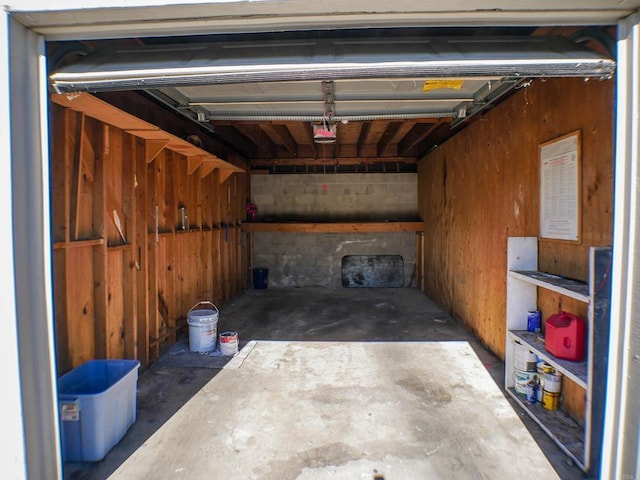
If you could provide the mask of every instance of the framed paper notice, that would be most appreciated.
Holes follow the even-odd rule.
[[[581,139],[580,130],[539,145],[540,165],[540,234],[542,238],[579,242],[581,233],[581,200],[580,196],[581,184],[581,168],[580,153]]]

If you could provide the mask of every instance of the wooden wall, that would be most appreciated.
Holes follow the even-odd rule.
[[[425,242],[423,278],[424,291],[449,311],[471,330],[495,353],[504,358],[505,344],[506,246],[508,236],[539,236],[539,144],[579,129],[582,135],[582,239],[580,244],[539,239],[539,266],[542,270],[587,281],[588,251],[590,246],[610,245],[612,241],[614,88],[614,80],[553,79],[544,81],[538,80],[489,112],[419,162],[419,211],[425,223]],[[586,306],[555,294],[540,292],[538,302],[544,318],[562,309],[586,316]],[[579,412],[583,409],[578,404],[574,411]]]
[[[52,196],[52,232],[54,259],[54,301],[58,370],[60,374],[88,360],[96,358],[138,358],[144,365],[158,358],[161,348],[171,345],[186,324],[187,313],[198,301],[209,300],[220,306],[246,288],[248,277],[248,248],[240,226],[245,214],[248,184],[244,173],[221,173],[221,169],[191,163],[181,154],[123,130],[62,106],[53,105]],[[178,205],[186,206],[189,229],[178,229]],[[125,239],[118,233],[116,216],[120,219]]]

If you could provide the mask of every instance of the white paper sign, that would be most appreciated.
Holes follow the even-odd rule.
[[[541,237],[545,238],[578,241],[580,237],[579,227],[580,203],[579,134],[575,133],[540,146],[540,193]]]

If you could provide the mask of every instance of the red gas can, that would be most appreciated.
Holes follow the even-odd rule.
[[[583,360],[585,352],[586,336],[584,320],[578,316],[565,312],[561,312],[548,317],[545,322],[545,349],[558,358],[574,361],[579,361]]]

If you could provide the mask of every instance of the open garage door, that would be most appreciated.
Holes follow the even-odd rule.
[[[567,77],[610,78],[616,69],[614,59],[565,37],[532,35],[532,29],[520,29],[517,36],[501,30],[499,35],[477,34],[424,36],[426,30],[377,29],[287,34],[235,35],[173,38],[170,43],[144,39],[121,43],[96,42],[91,52],[61,66],[53,65],[49,83],[55,93],[102,92],[108,102],[111,91],[139,91],[206,129],[255,167],[273,168],[274,157],[308,167],[312,159],[325,156],[315,148],[317,144],[332,144],[326,156],[339,159],[343,169],[353,156],[371,163],[403,164],[415,169],[416,160],[454,134],[456,129],[535,78]],[[221,158],[225,158],[225,152],[216,151]]]

